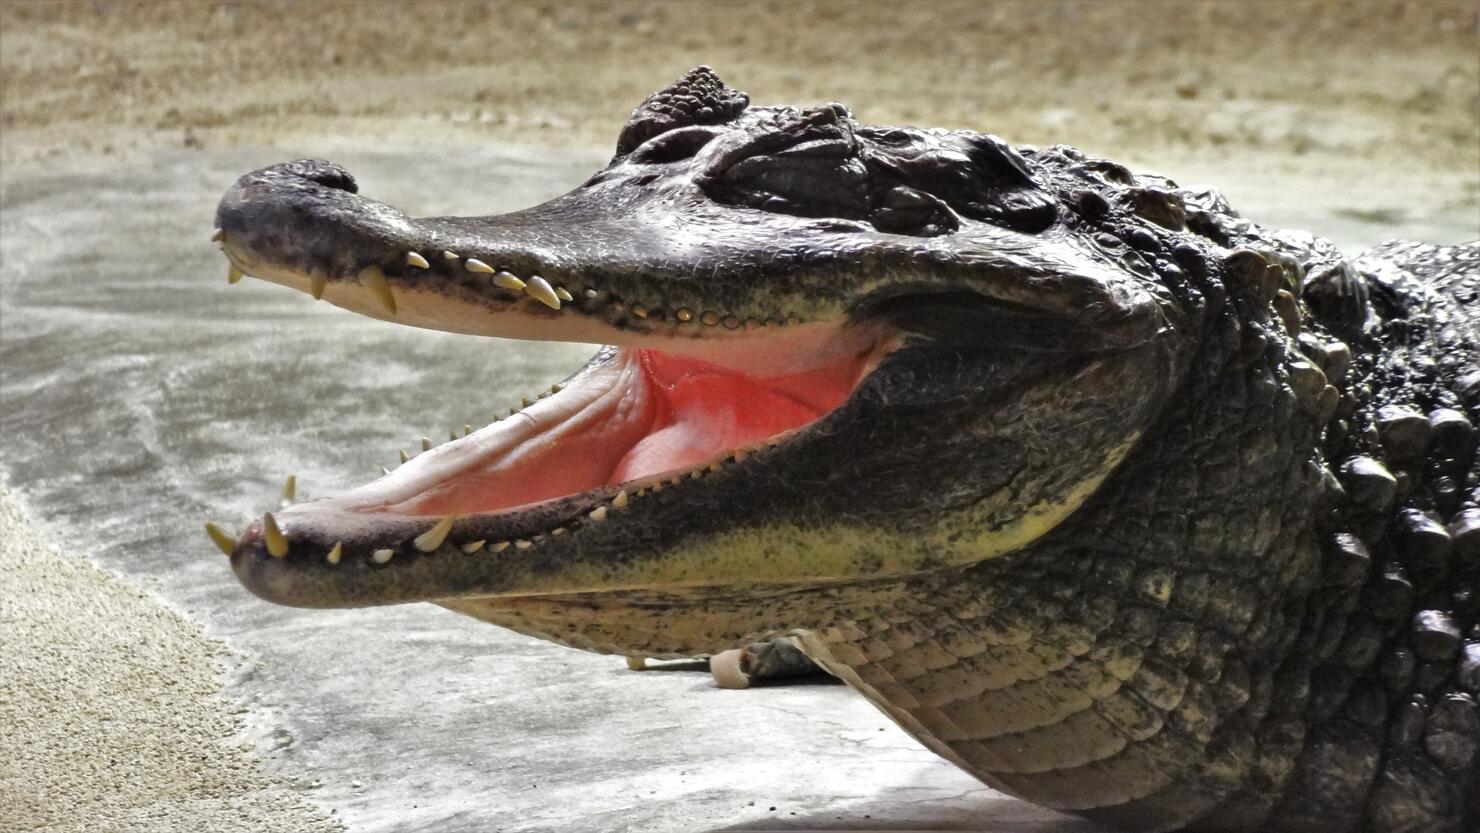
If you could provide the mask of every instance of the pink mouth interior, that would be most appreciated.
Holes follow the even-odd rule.
[[[625,348],[608,364],[580,376],[560,392],[467,437],[426,452],[387,477],[344,496],[359,511],[381,511],[413,516],[486,513],[694,468],[728,452],[776,437],[814,422],[844,402],[866,372],[872,351],[843,355],[810,369],[762,377],[692,357],[646,348]]]

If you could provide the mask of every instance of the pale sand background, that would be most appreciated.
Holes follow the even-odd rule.
[[[695,63],[709,63],[759,103],[843,101],[863,120],[988,129],[1016,142],[1067,142],[1187,177],[1204,178],[1257,203],[1286,207],[1306,199],[1350,220],[1355,238],[1391,225],[1480,232],[1480,74],[1475,3],[1271,3],[735,4],[161,4],[5,2],[0,7],[0,177],[6,200],[38,178],[133,166],[171,149],[208,153],[263,146],[333,150],[420,146],[430,155],[498,143],[576,148],[607,147],[633,104]],[[63,533],[44,546],[7,495],[0,507],[0,830],[321,830],[335,825],[296,792],[268,783],[233,737],[240,723],[215,693],[225,656],[192,624],[148,595],[87,566]],[[44,528],[65,533],[69,520],[47,517]],[[426,189],[452,189],[460,180],[437,180]]]

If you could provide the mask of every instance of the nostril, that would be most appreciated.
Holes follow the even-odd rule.
[[[278,169],[291,175],[305,179],[326,187],[354,194],[358,191],[357,183],[350,173],[336,164],[320,159],[302,159],[281,164]]]

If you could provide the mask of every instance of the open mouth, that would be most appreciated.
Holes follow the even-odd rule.
[[[840,407],[888,349],[871,340],[846,350],[842,345],[859,340],[840,326],[836,333],[839,350],[822,355],[810,366],[735,368],[658,347],[605,347],[577,374],[508,416],[411,457],[384,477],[337,496],[292,506],[274,517],[279,533],[296,544],[314,541],[326,554],[339,544],[341,560],[350,544],[374,561],[392,558],[403,548],[430,553],[449,541],[465,553],[528,546],[605,520],[647,495],[716,474],[780,445],[812,427]]]
[[[357,312],[422,327],[506,337],[594,342],[605,345],[582,370],[506,417],[410,457],[379,479],[333,497],[287,506],[250,524],[238,541],[212,524],[210,531],[250,589],[293,604],[281,570],[262,572],[264,564],[312,570],[386,569],[423,559],[536,548],[555,537],[587,535],[652,493],[689,487],[702,479],[731,476],[749,460],[821,428],[897,343],[886,327],[837,316],[815,321],[786,314],[739,316],[693,302],[643,303],[581,280],[481,249],[475,239],[459,239],[457,229],[438,229],[427,244],[386,257],[374,251],[349,269],[318,250],[311,236],[300,257],[285,257],[247,210],[229,213],[216,238],[230,262],[233,283],[242,273],[289,286]],[[342,198],[345,188],[317,187],[311,194],[320,202]]]

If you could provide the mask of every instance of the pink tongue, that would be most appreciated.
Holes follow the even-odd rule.
[[[729,451],[809,424],[837,407],[850,393],[862,371],[865,356],[846,357],[820,369],[762,380],[700,360],[644,349],[632,356],[640,366],[622,375],[628,387],[619,395],[582,408],[545,428],[548,439],[538,436],[488,464],[466,466],[411,498],[395,503],[393,511],[420,515],[489,512],[689,468]]]
[[[672,470],[689,468],[721,453],[814,421],[839,403],[852,386],[851,374],[839,374],[835,368],[760,382],[730,369],[649,350],[641,354],[656,411],[652,431],[635,445],[617,465],[607,483],[615,484]]]

